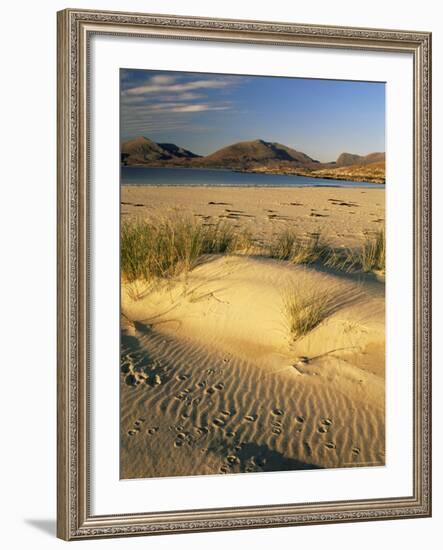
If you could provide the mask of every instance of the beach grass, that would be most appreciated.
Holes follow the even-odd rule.
[[[232,227],[227,224],[222,223],[212,226],[205,226],[201,223],[191,218],[166,218],[155,220],[149,220],[123,221],[121,229],[121,272],[129,283],[138,279],[149,281],[157,279],[168,279],[190,271],[196,266],[202,256],[206,254],[221,254],[232,253],[245,246],[246,234],[236,234]]]
[[[283,297],[284,310],[292,340],[297,340],[310,332],[329,316],[333,310],[335,301],[335,294],[329,291],[312,288],[306,288],[305,286],[297,285],[285,290]]]
[[[327,247],[320,233],[312,234],[306,237],[300,237],[292,229],[286,229],[275,236],[269,247],[269,256],[276,259],[288,261],[293,264],[299,265],[302,264],[310,264],[319,261],[324,257]]]
[[[383,230],[379,230],[374,237],[367,237],[362,247],[358,249],[356,257],[356,266],[365,272],[378,271],[385,272],[386,266],[386,250],[385,231]]]
[[[328,267],[342,271],[349,272],[361,271],[366,273],[373,272],[385,273],[386,263],[386,247],[385,234],[384,230],[380,230],[373,236],[367,236],[360,247],[353,249],[348,248],[340,249],[335,249],[331,248],[325,255],[324,264]]]
[[[121,271],[128,283],[136,280],[153,281],[159,279],[169,279],[192,270],[206,254],[233,254],[262,255],[297,265],[320,264],[333,269],[348,272],[385,272],[385,230],[378,231],[375,236],[367,237],[360,247],[353,249],[338,249],[330,246],[321,234],[317,233],[306,236],[301,236],[291,229],[286,229],[275,235],[269,244],[257,248],[248,230],[237,230],[230,223],[222,222],[212,225],[206,225],[191,217],[179,217],[172,218],[124,221],[121,228]]]

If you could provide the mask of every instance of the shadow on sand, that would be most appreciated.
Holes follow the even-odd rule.
[[[250,442],[241,444],[240,449],[236,449],[232,444],[228,443],[224,439],[215,444],[208,449],[218,455],[222,454],[227,457],[235,457],[232,466],[228,471],[233,473],[257,471],[258,472],[281,471],[320,469],[320,466],[303,462],[293,458],[286,457],[280,452],[270,449],[267,445]]]

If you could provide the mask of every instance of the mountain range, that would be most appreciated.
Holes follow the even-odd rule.
[[[200,156],[186,149],[170,143],[157,143],[143,136],[124,142],[121,147],[121,161],[123,165],[162,166],[171,166],[216,168],[267,173],[309,175],[315,177],[343,179],[351,179],[357,181],[373,181],[377,183],[384,183],[385,177],[385,152],[375,152],[364,156],[345,152],[339,155],[335,161],[324,163],[314,159],[304,153],[282,144],[275,142],[268,142],[261,139],[240,142],[229,145],[206,156]]]

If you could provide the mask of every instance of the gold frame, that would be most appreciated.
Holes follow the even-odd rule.
[[[58,472],[57,535],[64,540],[106,537],[175,533],[404,518],[431,516],[431,305],[431,110],[431,33],[423,32],[320,26],[254,21],[243,21],[68,9],[58,13]],[[88,159],[88,47],[90,36],[102,34],[284,45],[404,52],[412,54],[414,63],[414,293],[413,297],[414,317],[414,399],[413,496],[379,499],[278,505],[101,516],[90,514],[88,482]]]

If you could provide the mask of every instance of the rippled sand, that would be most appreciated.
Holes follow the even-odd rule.
[[[359,278],[259,258],[219,256],[208,259],[184,278],[156,288],[133,285],[122,286],[121,453],[121,478],[130,478],[379,465],[384,465],[384,284],[371,277]],[[297,343],[291,340],[284,312],[282,289],[294,283],[334,291],[336,304],[329,317]]]

